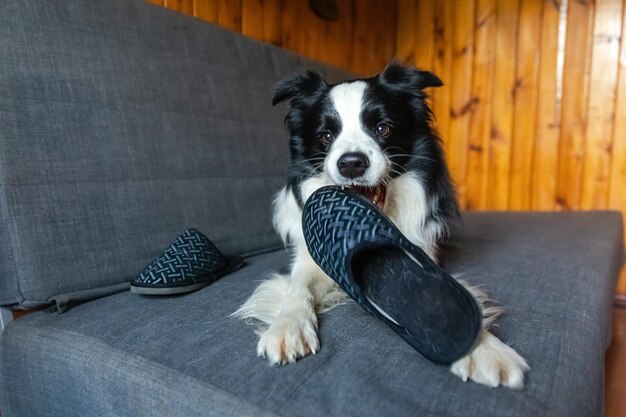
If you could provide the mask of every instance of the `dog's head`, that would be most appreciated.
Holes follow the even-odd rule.
[[[273,104],[288,100],[291,106],[285,122],[291,134],[291,152],[292,160],[290,175],[292,182],[300,182],[314,175],[325,174],[334,184],[354,188],[378,204],[384,199],[385,191],[389,180],[405,172],[418,155],[419,142],[437,140],[430,126],[431,113],[426,104],[424,89],[443,85],[438,77],[429,72],[392,64],[375,77],[332,85],[326,83],[318,73],[310,72],[297,74],[280,82],[275,91]]]

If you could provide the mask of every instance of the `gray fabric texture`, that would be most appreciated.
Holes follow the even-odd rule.
[[[74,306],[84,302],[98,298],[104,297],[121,292],[126,291],[130,289],[130,282],[123,282],[121,283],[112,285],[62,294],[56,295],[49,300],[48,301],[54,304],[54,308],[60,313],[64,313]]]
[[[525,357],[531,366],[525,390],[493,389],[458,379],[445,368],[426,361],[389,328],[352,303],[338,307],[320,317],[321,349],[317,354],[286,366],[272,366],[255,355],[257,339],[253,326],[229,317],[265,275],[288,265],[287,253],[280,251],[248,259],[249,265],[197,292],[177,297],[145,297],[125,292],[77,306],[64,314],[35,313],[11,323],[0,339],[0,406],[4,416],[225,416],[229,415],[324,416],[449,416],[453,417],[564,416],[602,416],[604,397],[604,354],[610,339],[611,298],[623,256],[621,215],[608,212],[582,213],[470,213],[443,253],[446,269],[483,288],[507,309],[495,333]]]
[[[228,254],[252,252],[280,246],[270,220],[271,198],[283,183],[288,154],[283,109],[271,107],[272,90],[277,80],[299,68],[316,68],[333,81],[350,75],[330,69],[271,46],[262,44],[220,28],[137,0],[37,0],[0,2],[0,266],[0,304],[27,307],[43,303],[55,295],[107,286],[129,280],[187,227],[196,227]]]

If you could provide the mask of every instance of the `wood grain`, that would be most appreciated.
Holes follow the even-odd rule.
[[[193,0],[192,12],[177,10],[184,13],[193,15],[193,16],[211,23],[216,23],[218,19],[219,4],[217,0]],[[170,0],[165,0],[165,7],[170,8],[168,1]]]
[[[593,36],[593,45],[590,81],[590,89],[584,166],[582,182],[581,209],[607,209],[610,168],[612,152],[612,142],[615,113],[616,86],[618,73],[619,42],[621,34],[622,14],[622,3],[614,0],[597,0],[595,4],[595,18]]]
[[[435,117],[435,124],[439,131],[444,142],[446,151],[449,138],[449,130],[451,89],[450,86],[452,69],[454,23],[454,12],[453,3],[446,1],[434,1],[433,15],[434,19],[433,27],[434,31],[432,70],[442,79],[444,86],[440,88],[436,89],[432,92],[432,106]]]
[[[279,46],[282,44],[282,17],[284,6],[284,0],[263,0],[262,9],[262,14],[261,18],[263,23],[263,31],[261,40]]]
[[[512,134],[510,180],[509,208],[513,210],[530,210],[530,195],[532,172],[532,160],[534,149],[534,141],[527,138],[534,138],[537,116],[536,105],[538,97],[539,85],[539,72],[541,57],[541,50],[536,46],[541,42],[543,7],[543,0],[524,0],[520,2],[519,15],[519,27],[517,41],[516,77],[513,89],[514,109],[513,117],[514,123]]]
[[[554,210],[556,206],[556,177],[558,161],[558,147],[560,131],[560,98],[562,74],[561,70],[558,66],[559,42],[559,26],[561,14],[561,1],[545,0],[543,7],[541,46],[541,60],[539,72],[539,82],[538,101],[536,106],[537,116],[537,125],[534,140],[535,140],[533,160],[531,198],[531,209],[536,210]]]
[[[396,56],[399,62],[410,64],[415,64],[416,41],[418,40],[417,31],[418,25],[415,24],[417,13],[418,0],[398,0],[397,9],[396,44]],[[431,53],[429,50],[426,54],[430,60]],[[426,68],[430,70],[430,61]],[[421,3],[432,3],[430,2],[418,2]]]
[[[413,23],[415,30],[415,48],[413,54],[414,58],[413,62],[415,66],[432,71],[433,69],[435,29],[435,2],[438,0],[420,0],[417,4],[416,12],[414,16]]]
[[[333,57],[332,64],[338,67],[346,68],[358,66],[362,64],[352,62],[354,39],[354,31],[355,19],[347,14],[351,8],[351,4],[350,0],[339,0],[339,20],[335,22],[324,22],[320,32],[319,39],[316,43],[318,47],[317,56],[323,56],[328,55]],[[381,69],[386,65],[382,63],[375,68]],[[337,42],[338,39],[347,40],[343,42]]]
[[[467,153],[465,205],[468,210],[487,209],[487,182],[491,125],[493,85],[493,76],[495,69],[496,6],[496,0],[477,0],[474,24],[474,49],[472,75],[472,98],[474,102],[471,114]]]
[[[147,0],[176,11],[216,24],[258,40],[274,44],[331,65],[353,71],[358,74],[369,75],[379,73],[396,54],[396,34],[398,6],[396,1],[378,0],[338,0],[339,19],[335,21],[326,21],[315,15],[310,8],[307,0]]]
[[[471,111],[475,103],[472,96],[472,69],[474,25],[474,0],[457,0],[453,2],[454,12],[454,31],[452,41],[452,71],[449,83],[450,99],[449,121],[447,143],[448,164],[453,178],[457,185],[457,196],[461,205],[465,206],[465,179],[467,163],[467,152],[470,124]]]
[[[618,77],[616,97],[615,122],[613,136],[609,194],[609,208],[620,210],[626,214],[626,37],[626,1],[623,12],[621,43],[621,48],[618,63]],[[626,269],[622,275],[621,286],[623,293],[626,293]],[[626,229],[625,231],[625,241],[626,239]]]
[[[236,32],[241,32],[242,26],[242,2],[239,0],[218,0],[218,8],[217,23],[221,26]]]
[[[620,277],[618,281],[617,288],[617,293],[626,295],[626,264],[622,269]]]
[[[558,210],[574,210],[579,209],[585,148],[588,101],[589,97],[589,78],[593,33],[593,22],[594,10],[591,3],[574,1],[568,4],[567,29],[563,78],[563,93],[561,105],[561,128],[559,148],[559,163],[557,177],[556,202]]]
[[[449,0],[338,0],[339,16],[337,21],[323,21],[311,11],[307,0],[148,0],[153,3],[186,13],[335,66],[366,75],[376,74],[396,55],[399,60],[435,72],[446,85],[432,91],[432,106],[463,207],[474,210],[550,210],[615,209],[626,213],[626,56],[624,0]],[[626,293],[626,277],[619,286]]]
[[[241,7],[241,33],[245,35],[259,40],[263,39],[263,0],[243,0]]]
[[[514,100],[514,94],[516,83],[515,73],[516,73],[518,16],[519,0],[501,0],[497,2],[495,66],[494,83],[492,97],[493,108],[498,110],[491,113],[491,120],[489,149],[490,155],[488,169],[487,187],[488,193],[488,207],[498,210],[508,209],[510,165],[513,130]]]
[[[193,0],[163,0],[163,5],[168,8],[185,14],[193,14]]]
[[[396,22],[396,10],[395,5],[387,0],[362,0],[354,2],[354,12],[353,31],[351,48],[353,68],[364,68],[364,75],[374,75],[387,65],[395,55],[395,45],[387,41],[388,33],[395,34]]]

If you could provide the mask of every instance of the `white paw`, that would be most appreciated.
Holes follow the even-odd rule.
[[[493,387],[503,386],[511,388],[520,389],[524,388],[524,375],[530,368],[524,359],[517,352],[494,336],[487,331],[483,329],[479,343],[471,353],[451,365],[451,371],[465,382],[469,379],[481,384]]]
[[[267,357],[272,364],[282,364],[295,362],[297,358],[303,357],[311,353],[315,354],[319,349],[319,340],[317,334],[317,318],[299,318],[288,317],[278,319],[271,324],[269,328],[262,333],[257,348],[257,354],[262,357]]]

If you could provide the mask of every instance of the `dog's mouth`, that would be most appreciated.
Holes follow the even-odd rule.
[[[357,192],[362,195],[369,200],[376,206],[381,210],[383,209],[386,197],[387,190],[384,184],[380,183],[380,184],[371,187],[367,186],[351,185],[346,187]]]

